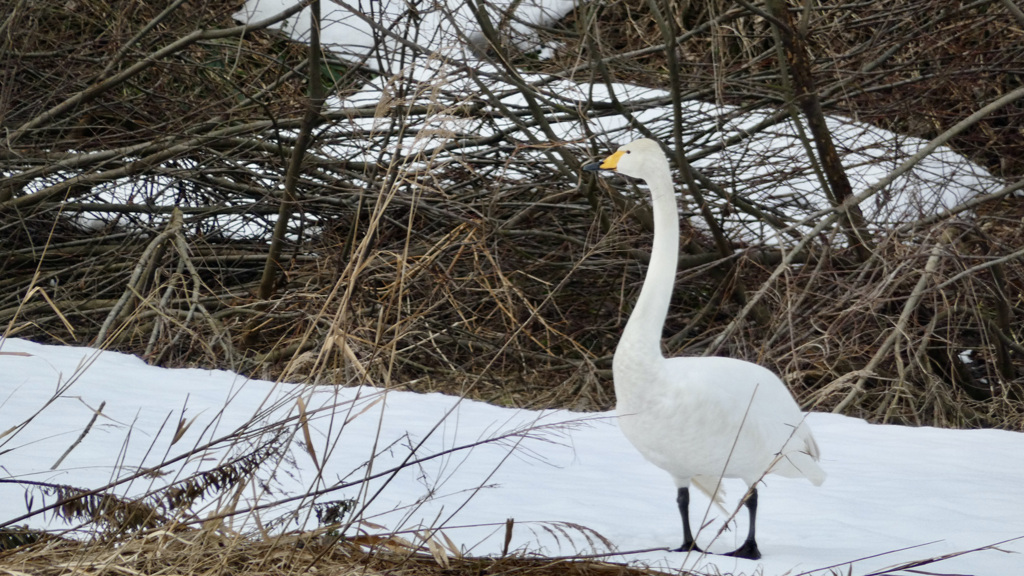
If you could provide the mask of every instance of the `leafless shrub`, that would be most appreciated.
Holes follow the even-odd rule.
[[[9,335],[135,351],[154,364],[213,366],[310,382],[368,383],[461,393],[503,404],[604,409],[611,405],[609,359],[639,286],[650,228],[644,195],[578,177],[580,161],[611,147],[618,127],[569,142],[558,125],[612,117],[637,132],[649,123],[672,150],[690,192],[682,272],[666,332],[670,353],[736,355],[770,365],[786,376],[808,406],[900,422],[1020,428],[1020,263],[1017,203],[1020,113],[1020,31],[998,16],[1001,3],[840,3],[794,12],[791,25],[809,52],[808,69],[822,107],[926,138],[940,137],[1001,176],[978,189],[984,200],[938,214],[932,209],[893,225],[840,227],[845,211],[806,209],[801,223],[786,206],[807,200],[794,192],[778,205],[750,197],[748,190],[784,191],[793,175],[831,189],[835,180],[820,180],[804,157],[816,153],[819,136],[784,128],[804,112],[788,107],[794,93],[772,19],[755,6],[725,2],[619,2],[584,4],[555,27],[539,31],[556,56],[540,60],[501,31],[476,39],[478,55],[494,66],[485,70],[452,60],[445,76],[424,81],[383,74],[322,54],[317,83],[345,103],[309,114],[309,50],[271,33],[238,29],[220,3],[175,4],[165,15],[131,2],[119,8],[87,1],[14,10],[4,26],[24,33],[5,36],[0,103],[5,131],[0,161],[0,227],[7,247],[0,256],[0,317]],[[753,143],[784,136],[803,146],[783,161]],[[564,78],[615,91],[618,99],[597,99],[565,89]],[[910,157],[859,155],[857,162],[891,172]],[[622,91],[617,82],[669,89],[652,97]],[[828,121],[843,159],[853,158],[838,133],[849,129]],[[882,186],[861,208],[911,184]],[[348,99],[370,80],[380,88],[371,98]],[[1009,100],[975,120],[960,122],[1001,98]],[[858,233],[870,240],[868,251],[847,248]],[[681,104],[695,99],[717,104],[698,111]],[[751,241],[729,223],[760,233]],[[920,189],[938,184],[914,172]],[[269,237],[277,238],[280,255],[268,252]],[[674,119],[655,127],[653,116]]]

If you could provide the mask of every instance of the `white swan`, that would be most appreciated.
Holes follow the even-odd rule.
[[[740,359],[721,357],[664,357],[661,350],[661,334],[671,299],[677,266],[679,235],[678,210],[668,162],[657,141],[642,138],[624,146],[602,162],[584,166],[585,170],[606,169],[646,181],[653,199],[654,239],[649,268],[639,297],[613,356],[613,374],[618,422],[625,436],[647,460],[671,474],[678,488],[677,501],[683,523],[684,541],[680,551],[699,550],[693,538],[688,513],[690,483],[700,487],[715,486],[719,477],[738,478],[747,483],[746,506],[749,512],[749,532],[742,546],[728,555],[753,559],[761,557],[755,539],[757,484],[766,473],[806,478],[818,486],[825,480],[825,472],[818,466],[819,450],[801,411],[783,382],[766,368]]]

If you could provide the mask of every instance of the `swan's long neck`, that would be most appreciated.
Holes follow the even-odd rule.
[[[649,266],[641,292],[616,350],[615,359],[633,364],[632,370],[646,371],[655,368],[663,358],[661,350],[661,334],[666,319],[674,285],[678,256],[679,230],[679,218],[674,188],[667,162],[663,168],[659,167],[645,178],[651,192],[654,226],[654,239]]]

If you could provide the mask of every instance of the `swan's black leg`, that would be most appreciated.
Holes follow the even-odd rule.
[[[755,487],[751,492],[745,504],[749,512],[749,528],[747,538],[741,547],[736,550],[724,555],[757,560],[761,557],[755,538],[755,528],[757,501],[757,490]]]
[[[684,541],[681,547],[674,551],[684,552],[688,551],[703,552],[696,544],[693,538],[691,530],[688,511],[690,498],[688,487],[683,487],[678,489],[677,496],[677,502],[683,523]]]

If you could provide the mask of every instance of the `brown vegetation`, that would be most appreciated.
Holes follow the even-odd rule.
[[[238,215],[268,234],[282,196],[254,168],[282,176],[299,147],[272,135],[301,128],[306,49],[265,32],[229,33],[231,5],[192,2],[162,14],[131,2],[119,8],[85,1],[15,9],[6,25],[23,33],[6,36],[2,106],[6,135],[0,198],[5,246],[0,314],[8,335],[134,351],[157,365],[227,367],[263,377],[380,384],[461,393],[504,404],[605,409],[612,403],[607,377],[609,357],[643,272],[643,209],[624,214],[633,202],[575,175],[583,151],[549,150],[543,142],[497,140],[453,145],[426,170],[412,169],[413,156],[375,165],[308,157],[296,182],[299,193],[270,299],[257,298],[256,285],[268,259],[264,242],[226,233],[224,214]],[[892,234],[874,234],[871,255],[815,242],[799,255],[804,265],[777,273],[778,254],[767,248],[734,256],[713,238],[694,236],[667,332],[672,353],[728,353],[767,363],[785,375],[807,405],[886,421],[1021,428],[1019,293],[1022,285],[1016,200],[1011,195],[978,205],[978,217],[920,222]],[[1020,86],[1021,37],[994,1],[958,6],[889,3],[839,5],[795,13],[790,26],[806,31],[815,83],[824,107],[931,137],[1001,94]],[[563,43],[556,59],[521,63],[544,71],[665,86],[667,62],[678,65],[676,95],[760,106],[786,106],[788,79],[780,70],[770,17],[751,6],[669,2],[653,13],[648,2],[583,5],[553,32]],[[1016,182],[1022,103],[1017,99],[954,135],[952,145]],[[319,68],[334,95],[357,89],[368,73],[330,59]],[[415,129],[424,112],[413,107],[390,109],[387,130],[374,137],[382,151],[396,132]],[[97,203],[95,192],[119,178],[134,179],[137,196],[115,206]],[[378,106],[324,113],[320,120],[338,124],[351,115],[381,116]],[[453,116],[481,114],[491,106],[486,101],[443,111]],[[83,227],[81,215],[101,210],[109,220]],[[342,141],[319,133],[311,146],[319,150]],[[182,208],[174,210],[152,198],[169,191]],[[668,60],[661,46],[672,31],[680,36]],[[739,317],[750,294],[756,304]],[[505,49],[497,38],[490,55]]]
[[[9,552],[0,551],[0,568],[14,573],[47,576],[64,574],[70,569],[97,576],[112,574],[206,574],[258,576],[284,576],[325,572],[338,575],[357,574],[368,576],[449,576],[460,574],[467,576],[594,576],[654,575],[658,572],[602,562],[598,559],[523,558],[519,557],[487,558],[467,558],[423,553],[407,539],[397,536],[378,542],[373,554],[357,544],[336,542],[321,534],[291,534],[257,541],[213,532],[163,530],[126,540],[116,548],[49,539]]]

